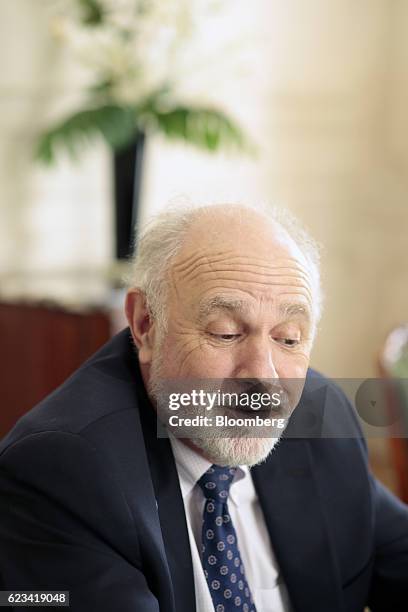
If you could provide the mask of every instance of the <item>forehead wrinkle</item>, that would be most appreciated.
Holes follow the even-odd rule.
[[[207,252],[204,250],[197,250],[193,255],[189,255],[180,259],[180,253],[178,256],[178,260],[173,264],[175,268],[184,271],[191,266],[193,266],[198,260],[202,259],[205,263],[221,261],[224,259],[232,263],[241,263],[242,261],[248,265],[254,265],[265,264],[265,262],[274,261],[278,263],[290,262],[295,267],[301,267],[298,260],[293,257],[276,257],[270,258],[269,254],[267,258],[263,257],[255,257],[252,253],[248,255],[238,254],[233,250],[227,250],[212,252]]]
[[[191,272],[200,268],[204,266],[209,267],[215,264],[224,259],[224,257],[218,258],[211,258],[214,260],[212,261],[205,255],[197,255],[193,257],[189,257],[185,260],[181,262],[173,264],[173,270],[182,278],[188,278]]]
[[[225,291],[228,287],[228,283],[234,282],[234,287],[248,291],[251,285],[255,287],[254,294],[260,289],[284,285],[288,288],[299,288],[298,292],[286,292],[296,295],[303,294],[312,309],[313,282],[308,269],[306,271],[303,263],[292,257],[281,257],[269,262],[266,258],[237,255],[232,251],[223,250],[215,253],[196,253],[178,260],[171,268],[171,273],[174,287],[177,297],[181,297],[181,290],[180,283],[210,284],[212,290],[218,288]],[[243,274],[247,275],[248,279],[242,279]],[[227,286],[219,284],[224,282]]]
[[[259,276],[274,276],[301,277],[307,281],[310,281],[309,274],[302,265],[295,261],[291,261],[292,265],[283,266],[278,263],[265,263],[265,259],[259,260],[263,264],[251,263],[245,257],[241,263],[235,260],[222,258],[218,259],[204,257],[200,257],[189,263],[188,267],[177,264],[173,266],[173,270],[182,280],[189,279],[194,280],[201,274],[206,274],[228,272],[236,272],[240,273],[245,272]],[[218,265],[223,261],[223,266]],[[239,266],[239,271],[236,266]]]
[[[244,268],[238,269],[232,267],[228,268],[219,268],[196,271],[196,273],[188,276],[188,277],[192,282],[201,276],[207,276],[213,274],[229,273],[242,275],[243,273],[247,273],[249,277],[253,276],[267,278],[265,279],[274,278],[297,279],[301,282],[304,281],[309,285],[310,280],[308,275],[304,272],[299,270],[294,273],[289,273],[281,271],[277,272],[268,271],[270,272],[262,271],[248,270]],[[256,280],[248,279],[248,282],[261,282]],[[267,280],[263,284],[269,284]]]
[[[199,260],[203,260],[203,263],[209,263],[209,259],[213,259],[218,262],[218,257],[221,257],[221,260],[226,257],[233,258],[232,251],[222,251],[210,253],[206,252],[201,249],[195,252],[194,254],[185,256],[181,259],[179,255],[177,260],[173,265],[173,267],[181,272],[185,272],[191,267],[195,265]]]
[[[270,280],[267,282],[251,279],[252,280],[243,280],[239,275],[237,279],[236,275],[222,276],[223,277],[217,276],[214,280],[218,283],[226,282],[226,285],[217,285],[211,287],[212,289],[219,288],[226,290],[228,282],[229,284],[232,280],[236,284],[237,288],[247,289],[249,285],[255,286],[260,288],[279,287],[283,286],[288,287],[298,288],[306,293],[308,298],[312,303],[312,292],[310,287],[299,279],[299,282],[275,282]],[[203,280],[203,282],[208,282],[207,280]]]
[[[186,257],[172,265],[173,269],[182,279],[190,277],[194,280],[199,274],[211,271],[216,272],[228,271],[236,266],[239,266],[249,272],[260,275],[263,274],[270,274],[276,270],[288,270],[297,273],[308,279],[309,273],[305,271],[305,265],[294,258],[275,258],[272,260],[250,256],[235,255],[233,251],[221,252],[206,254],[200,253]],[[225,267],[216,267],[223,262]],[[255,267],[258,270],[250,270]],[[210,270],[205,270],[205,268],[210,268]]]

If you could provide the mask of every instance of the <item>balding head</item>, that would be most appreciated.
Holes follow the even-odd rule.
[[[139,237],[137,252],[133,260],[128,282],[130,288],[140,288],[146,296],[150,311],[164,329],[167,323],[166,304],[169,274],[176,257],[180,252],[191,249],[196,251],[198,247],[217,250],[217,245],[231,245],[244,258],[249,250],[253,254],[262,248],[269,259],[285,252],[290,252],[308,269],[313,290],[312,303],[314,332],[321,315],[322,295],[320,284],[319,255],[317,246],[300,225],[297,220],[284,209],[272,208],[263,209],[246,205],[229,203],[194,207],[177,207],[164,210],[151,220]]]
[[[295,242],[290,236],[287,230],[275,219],[257,210],[238,205],[218,205],[200,208],[192,211],[190,224],[183,242],[183,246],[194,245],[204,248],[216,248],[220,245],[229,245],[238,249],[251,248],[255,250],[261,246],[269,243],[269,249],[272,245],[281,246],[295,246]],[[297,249],[299,254],[301,249]]]

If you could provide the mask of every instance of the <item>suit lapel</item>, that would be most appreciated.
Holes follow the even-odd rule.
[[[298,612],[328,612],[338,612],[343,611],[341,586],[334,552],[331,545],[329,531],[314,473],[308,442],[301,439],[292,439],[284,438],[265,463],[255,467],[251,471],[263,511],[274,551],[294,608]]]
[[[156,414],[147,397],[134,347],[130,339],[130,333],[127,328],[116,337],[105,354],[101,353],[94,366],[117,382],[112,392],[105,395],[106,402],[116,401],[121,407],[120,419],[115,420],[115,429],[111,431],[112,443],[106,444],[106,428],[101,429],[101,444],[105,444],[107,453],[112,453],[112,462],[117,465],[122,488],[127,494],[128,502],[136,519],[141,513],[144,528],[143,537],[152,556],[146,560],[147,575],[151,578],[149,566],[157,565],[159,556],[163,564],[161,569],[167,581],[156,585],[161,608],[167,612],[196,612],[194,581],[189,540],[183,502],[176,468],[169,439],[157,438]],[[134,482],[145,482],[144,491],[134,491]],[[151,482],[146,482],[146,470],[150,470]]]
[[[163,539],[173,584],[176,612],[196,612],[194,578],[189,539],[183,500],[180,488],[177,470],[169,438],[157,438],[157,430],[156,415],[146,396],[140,406],[141,418],[150,470],[156,497]]]

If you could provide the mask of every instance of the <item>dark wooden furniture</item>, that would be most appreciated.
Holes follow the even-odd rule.
[[[45,303],[13,302],[0,302],[0,437],[4,436],[18,419],[23,414],[58,386],[80,365],[117,331],[118,326],[123,327],[125,322],[115,310],[108,307],[83,307],[75,310],[60,306]],[[122,325],[117,323],[121,320]]]

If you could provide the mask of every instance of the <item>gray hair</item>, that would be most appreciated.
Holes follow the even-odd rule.
[[[181,206],[171,206],[153,217],[143,230],[137,241],[137,250],[131,263],[131,269],[125,282],[129,288],[138,288],[144,294],[149,311],[163,333],[167,328],[166,305],[168,286],[168,274],[173,260],[181,248],[189,228],[199,214],[213,213],[217,210],[231,214],[236,218],[240,211],[254,213],[280,225],[296,244],[307,261],[314,289],[314,328],[320,319],[323,301],[320,278],[320,248],[304,229],[295,217],[285,209],[274,207],[262,207],[245,204],[217,204],[193,206],[190,204]]]

